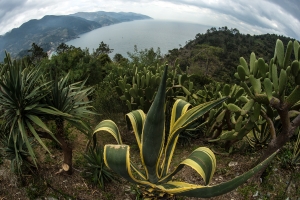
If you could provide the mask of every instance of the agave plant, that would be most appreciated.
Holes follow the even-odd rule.
[[[104,161],[107,167],[129,181],[137,185],[143,189],[144,198],[156,198],[175,195],[194,197],[210,197],[220,195],[230,191],[234,189],[243,183],[261,169],[261,167],[267,165],[274,156],[274,154],[254,168],[240,176],[227,182],[216,185],[208,186],[211,181],[216,168],[216,159],[213,152],[208,147],[200,147],[195,150],[172,171],[169,170],[176,145],[180,132],[188,128],[196,120],[217,105],[225,101],[226,97],[221,99],[199,105],[188,110],[190,104],[182,100],[177,100],[172,109],[172,113],[170,125],[169,135],[165,143],[165,127],[164,120],[165,97],[167,70],[166,65],[156,97],[147,114],[140,110],[133,111],[126,115],[127,119],[131,122],[140,152],[141,162],[143,169],[139,169],[130,158],[130,146],[123,144],[120,133],[115,123],[110,120],[105,120],[99,123],[94,130],[94,134],[100,131],[107,131],[115,138],[118,144],[116,145],[109,144],[104,146]],[[196,185],[172,180],[172,177],[180,171],[185,165],[192,168],[204,179],[205,185]]]

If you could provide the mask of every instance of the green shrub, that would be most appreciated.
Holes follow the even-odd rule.
[[[104,188],[106,182],[115,181],[116,179],[114,176],[113,172],[108,169],[105,165],[103,158],[103,147],[98,145],[94,148],[90,146],[86,154],[84,154],[84,157],[86,161],[86,168],[83,173],[83,176],[89,180],[94,184],[98,185],[100,188]]]
[[[102,82],[98,84],[99,85],[95,88],[95,92],[94,92],[92,105],[95,109],[97,111],[95,112],[101,114],[97,116],[101,116],[98,118],[112,118],[113,114],[118,113],[123,113],[128,111],[128,110],[126,106],[119,97],[115,91],[115,90],[109,83],[105,82]]]

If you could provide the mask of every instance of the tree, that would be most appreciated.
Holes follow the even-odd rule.
[[[134,45],[134,51],[133,53],[129,52],[127,52],[128,56],[131,60],[131,63],[137,65],[151,66],[155,66],[161,62],[162,56],[159,47],[155,52],[153,48],[147,49],[147,48],[143,50],[138,50],[137,45]]]
[[[122,66],[126,66],[127,65],[129,61],[128,58],[122,57],[124,56],[118,53],[116,53],[113,58],[113,61],[118,63],[122,65]]]
[[[29,56],[30,59],[33,64],[37,64],[39,62],[44,58],[48,58],[48,57],[47,53],[43,51],[43,48],[42,48],[36,44],[34,43],[32,43],[32,46],[30,50],[27,51],[30,53]]]
[[[94,56],[97,57],[100,55],[104,54],[108,54],[113,52],[113,49],[111,49],[110,50],[109,45],[105,44],[102,40],[100,44],[99,45],[99,46],[93,53]]]
[[[9,54],[6,54],[5,63],[1,69],[0,92],[0,107],[2,114],[1,119],[5,121],[5,125],[4,129],[7,130],[8,138],[13,138],[16,156],[22,152],[17,151],[17,141],[21,141],[26,144],[26,146],[34,164],[36,165],[36,158],[30,142],[29,143],[29,138],[33,137],[40,143],[42,147],[49,152],[48,149],[37,133],[37,128],[46,132],[49,137],[55,138],[54,134],[51,132],[43,121],[42,116],[46,115],[50,111],[59,115],[59,113],[50,109],[46,105],[41,103],[41,101],[49,92],[50,82],[44,82],[42,69],[30,66],[26,69],[27,64],[24,59],[13,62]]]
[[[176,60],[176,58],[177,60],[179,56],[179,52],[178,48],[174,48],[174,49],[168,51],[168,54],[166,56],[167,59],[169,63],[170,63],[174,64]]]
[[[71,47],[64,43],[61,43],[56,49],[56,53],[59,54],[64,53],[71,49],[72,49],[72,45]]]
[[[215,71],[215,69],[220,67],[221,63],[219,57],[220,54],[223,53],[223,49],[222,49],[218,47],[211,46],[204,44],[202,45],[198,45],[192,53],[193,54],[191,59],[192,59],[193,62],[200,62],[202,66],[204,66],[205,70],[205,74],[207,77],[209,69],[211,71]]]
[[[64,114],[58,115],[50,115],[48,119],[54,119],[56,126],[56,131],[55,136],[59,143],[62,149],[64,158],[63,163],[67,166],[67,170],[64,169],[68,174],[72,174],[72,145],[68,139],[65,132],[64,125],[66,121],[87,135],[91,132],[88,123],[85,119],[89,119],[89,115],[95,114],[87,109],[92,108],[89,106],[90,102],[87,97],[92,93],[93,89],[92,87],[84,88],[85,81],[71,84],[68,83],[69,79],[69,74],[68,74],[59,80],[58,81],[57,75],[52,83],[51,92],[45,96],[45,101],[47,105],[53,107]],[[40,132],[40,134],[46,137],[44,133]]]
[[[24,59],[15,61],[10,58],[9,54],[6,55],[6,63],[1,67],[0,94],[0,111],[3,112],[2,118],[6,123],[5,129],[7,130],[8,138],[13,138],[13,142],[15,147],[15,154],[22,153],[17,150],[17,142],[21,140],[26,146],[34,164],[36,165],[36,157],[29,139],[34,137],[44,149],[51,153],[41,138],[47,138],[59,143],[62,148],[64,156],[65,171],[72,174],[72,149],[68,141],[64,131],[64,121],[66,120],[80,130],[86,133],[90,130],[85,120],[88,115],[93,113],[88,110],[90,102],[87,100],[87,96],[92,92],[92,88],[84,88],[85,81],[81,83],[68,84],[68,75],[59,80],[58,76],[54,76],[56,80],[44,81],[48,78],[44,73],[43,68],[28,65]],[[45,123],[50,120],[54,120],[56,124],[56,133],[51,132]]]

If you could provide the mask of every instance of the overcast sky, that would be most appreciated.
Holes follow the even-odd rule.
[[[134,12],[144,14],[156,19],[161,19],[179,21],[184,21],[206,25],[214,27],[219,27],[226,26],[229,28],[236,28],[245,33],[255,34],[274,33],[291,37],[300,40],[300,0],[150,0],[75,0],[0,0],[0,36],[14,28],[18,27],[23,23],[33,19],[39,19],[46,15],[66,15],[82,11],[91,12],[95,11],[130,12]]]

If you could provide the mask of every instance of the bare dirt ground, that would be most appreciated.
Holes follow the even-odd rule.
[[[87,140],[84,135],[75,131],[70,135],[74,145],[74,153],[73,157],[74,165],[74,172],[72,176],[62,173],[58,173],[62,163],[62,154],[60,150],[48,144],[50,146],[52,155],[50,155],[44,150],[40,148],[36,148],[40,165],[39,168],[32,173],[25,173],[22,178],[19,178],[9,170],[9,161],[4,161],[0,166],[0,200],[18,199],[22,200],[33,199],[45,199],[49,200],[62,199],[95,200],[136,200],[136,187],[122,178],[118,178],[119,182],[114,182],[106,183],[104,190],[90,183],[90,181],[82,177],[82,173],[85,160],[82,155],[84,151]],[[287,199],[296,200],[300,199],[300,172],[299,167],[284,169],[280,163],[282,156],[278,155],[271,164],[264,179],[263,184],[251,179],[230,193],[209,199],[213,200],[272,199]],[[222,155],[216,155],[217,161],[217,169],[214,175],[211,185],[213,185],[227,181],[247,171],[253,164],[260,155],[254,151],[246,150],[244,151],[235,151],[230,156]],[[204,142],[200,139],[194,139],[190,146],[184,146],[178,145],[174,155],[172,167],[173,167],[185,158],[195,149],[200,146],[208,146],[218,151],[222,151],[222,149]],[[196,174],[192,169],[185,167],[174,179],[191,183],[203,184],[201,177]],[[138,160],[138,154],[134,135],[124,128],[121,129],[124,144],[132,144],[131,151],[131,156],[133,160]],[[97,139],[102,143],[115,143],[112,137],[105,134]],[[194,200],[202,198],[196,198],[176,197],[176,199],[183,200]],[[292,181],[290,179],[292,173],[294,175]]]

